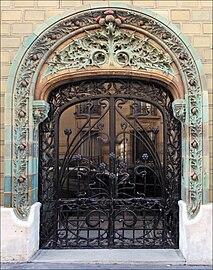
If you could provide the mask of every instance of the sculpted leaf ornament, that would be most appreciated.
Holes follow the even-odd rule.
[[[68,69],[80,69],[92,66],[100,67],[104,65],[119,66],[125,67],[129,66],[134,67],[137,69],[146,69],[148,68],[161,70],[167,73],[174,73],[172,67],[172,60],[161,50],[154,46],[148,38],[142,38],[137,36],[135,32],[128,32],[119,28],[121,22],[121,18],[116,18],[112,12],[112,10],[110,15],[108,14],[105,19],[101,17],[96,20],[101,23],[102,29],[94,32],[84,31],[87,33],[82,37],[73,41],[60,51],[55,51],[55,56],[47,62],[48,66],[45,72],[45,76],[56,73],[61,70]],[[102,18],[106,22],[103,24]],[[119,24],[115,22],[118,20]]]

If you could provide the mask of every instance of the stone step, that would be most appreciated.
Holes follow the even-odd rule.
[[[60,250],[56,249],[52,250],[47,250],[41,249],[31,258],[30,262],[47,263],[80,263],[84,264],[93,263],[108,264],[108,263],[112,264],[116,263],[117,264],[162,264],[177,265],[181,265],[185,264],[185,260],[180,251],[176,249],[84,249]]]

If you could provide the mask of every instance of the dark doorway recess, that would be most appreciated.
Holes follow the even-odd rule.
[[[99,79],[75,82],[63,85],[52,91],[48,99],[51,108],[47,119],[40,125],[39,166],[39,200],[42,204],[41,215],[40,244],[42,248],[178,248],[178,201],[180,197],[181,157],[180,123],[174,118],[171,105],[173,100],[171,93],[164,87],[158,84],[136,80],[114,79]]]

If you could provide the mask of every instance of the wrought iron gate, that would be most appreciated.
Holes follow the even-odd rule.
[[[49,97],[49,101],[51,108],[48,118],[40,125],[39,198],[42,204],[41,219],[41,248],[178,248],[178,203],[180,192],[180,126],[173,116],[171,107],[172,97],[166,88],[153,83],[149,83],[136,80],[111,80],[94,80],[70,83],[59,87],[53,91]]]

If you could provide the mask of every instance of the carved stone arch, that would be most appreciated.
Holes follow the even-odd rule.
[[[37,161],[37,125],[44,120],[48,112],[48,105],[45,100],[48,94],[58,83],[59,76],[61,81],[98,75],[113,76],[128,76],[150,80],[157,80],[167,84],[175,100],[173,104],[174,114],[182,123],[183,130],[182,153],[183,165],[182,188],[182,199],[187,203],[188,218],[194,218],[199,211],[201,205],[207,203],[208,179],[208,159],[207,134],[203,131],[208,123],[208,105],[205,79],[201,63],[190,44],[176,27],[161,17],[149,11],[132,6],[116,4],[105,4],[101,6],[91,5],[55,17],[36,30],[31,37],[27,39],[17,55],[10,72],[6,96],[7,106],[6,113],[6,139],[5,144],[8,149],[5,160],[5,181],[12,183],[12,192],[11,204],[5,201],[5,205],[13,208],[20,219],[28,219],[30,207],[37,199],[38,166]]]

